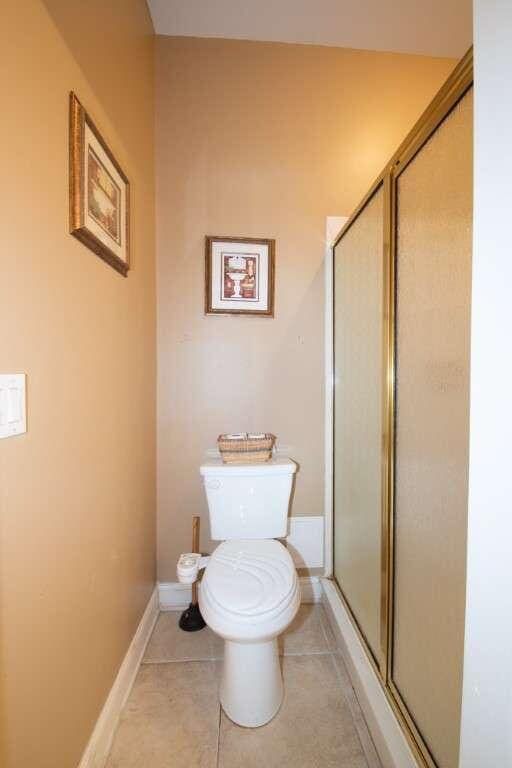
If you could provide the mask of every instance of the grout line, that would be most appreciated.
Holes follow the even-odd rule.
[[[354,688],[341,653],[339,651],[336,653],[332,652],[331,654],[341,692],[346,701],[352,717],[354,727],[361,745],[362,751],[368,768],[381,768],[381,763],[365,718],[362,711]],[[324,619],[321,619],[322,629],[328,646],[329,644],[327,634],[324,622],[329,620],[324,609],[323,611]],[[348,692],[346,683],[342,678],[340,667],[341,662],[345,670],[345,674],[349,687]],[[331,632],[334,634],[331,627]]]
[[[362,711],[354,688],[347,672],[346,674],[349,679],[350,688],[349,695],[344,694],[353,720],[355,729],[362,747],[363,752],[368,768],[383,768],[375,746],[373,739]],[[345,666],[341,655],[338,655],[338,661],[333,658],[340,686],[343,686],[341,673],[338,666],[340,662]]]
[[[321,607],[320,616],[320,623],[325,642],[328,649],[330,648],[328,635],[325,626],[326,615],[323,606]],[[331,654],[333,653],[332,649],[331,651],[330,650]]]
[[[335,668],[335,672],[342,695],[347,703],[352,719],[354,728],[357,734],[366,764],[370,768],[370,764],[368,760],[367,750],[366,749],[358,729],[356,721],[354,703],[352,695],[347,696],[346,685],[343,685],[343,682],[337,662],[333,654],[331,654],[333,663]],[[325,641],[329,648],[329,640],[324,622],[327,618],[325,614],[325,610],[322,610],[320,618],[320,622]],[[355,697],[355,692],[349,677],[350,691]],[[359,707],[357,700],[356,701]]]
[[[291,657],[314,656],[323,656],[332,655],[332,652],[329,650],[324,651],[315,651],[299,652],[301,651],[294,652],[290,652],[279,654],[280,657]]]
[[[173,659],[167,659],[145,660],[141,661],[141,666],[144,665],[172,664],[180,663],[203,662],[215,662],[222,661],[223,657],[219,656],[217,657],[197,657]],[[282,653],[279,654],[280,657],[291,657],[314,656],[332,656],[334,653],[330,650],[321,651],[292,652]]]
[[[222,713],[222,709],[219,701],[219,707],[218,730],[217,747],[216,764],[216,768],[219,768],[220,760],[220,745],[221,727]]]
[[[194,658],[167,659],[147,660],[142,662],[141,666],[144,665],[150,666],[151,665],[176,664],[180,663],[205,662],[214,662],[218,660],[214,658],[208,657],[204,657],[198,658],[196,657]]]

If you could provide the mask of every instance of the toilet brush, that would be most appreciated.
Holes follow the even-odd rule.
[[[192,600],[188,607],[181,616],[179,622],[179,627],[183,630],[189,632],[197,631],[203,629],[206,625],[199,608],[198,599],[198,584],[196,580],[192,585]],[[192,546],[192,552],[199,553],[200,516],[193,516]]]

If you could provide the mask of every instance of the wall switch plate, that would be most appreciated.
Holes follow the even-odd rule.
[[[26,378],[25,374],[0,374],[0,439],[26,433]]]

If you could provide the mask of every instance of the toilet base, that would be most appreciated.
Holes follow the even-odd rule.
[[[239,643],[225,639],[223,669],[220,690],[220,701],[223,709],[230,719],[237,724],[246,727],[258,727],[268,723],[277,713],[283,700],[283,684],[280,666],[277,639],[259,643]]]

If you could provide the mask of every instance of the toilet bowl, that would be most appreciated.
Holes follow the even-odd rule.
[[[285,546],[276,539],[285,537],[293,479],[298,466],[288,458],[276,457],[265,463],[237,465],[225,465],[220,458],[205,462],[200,468],[207,497],[211,538],[221,542],[209,558],[195,552],[181,555],[177,570],[180,582],[190,584],[197,580],[198,570],[205,568],[199,592],[199,605],[202,616],[207,625],[224,640],[224,657],[219,699],[225,712],[235,723],[248,727],[258,727],[268,722],[278,712],[283,696],[283,685],[279,662],[277,638],[293,620],[300,603],[300,588],[293,561]]]
[[[225,640],[223,667],[219,694],[222,707],[228,716],[237,724],[248,727],[258,727],[270,721],[278,711],[283,697],[283,686],[279,660],[277,638],[288,626],[296,614],[300,603],[300,588],[294,564],[287,550],[279,541],[271,540],[230,540],[219,545],[213,553],[206,568],[200,589],[199,602],[202,615],[209,627]]]

